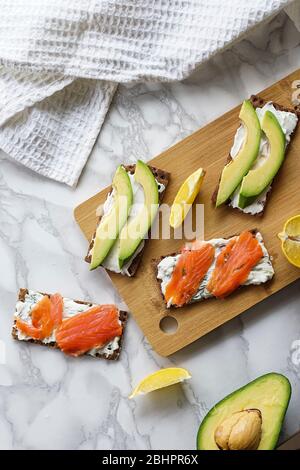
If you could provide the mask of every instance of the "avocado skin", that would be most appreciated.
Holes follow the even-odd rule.
[[[270,372],[272,373],[265,374],[259,377],[242,387],[228,395],[216,404],[207,414],[204,418],[199,427],[197,434],[196,442],[196,446],[197,450],[207,450],[201,447],[201,440],[203,437],[202,435],[205,430],[206,423],[210,420],[211,416],[216,410],[220,408],[229,401],[234,398],[238,397],[241,392],[254,385],[259,383],[264,380],[275,377],[280,378],[284,383],[286,387],[285,407],[280,418],[280,425],[274,433],[272,439],[269,444],[267,448],[261,449],[259,450],[272,450],[276,447],[281,429],[290,400],[292,391],[290,382],[284,375],[274,372]],[[257,402],[257,408],[259,405]]]

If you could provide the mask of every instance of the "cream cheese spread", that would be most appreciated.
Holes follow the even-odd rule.
[[[258,285],[264,283],[273,278],[274,271],[271,260],[263,241],[262,235],[257,231],[256,237],[263,251],[263,257],[251,271],[243,285]],[[208,241],[215,249],[215,256],[214,260],[201,283],[196,293],[191,299],[190,303],[201,301],[213,297],[213,296],[206,288],[212,273],[215,267],[216,259],[219,254],[232,238],[230,239],[217,238]],[[157,273],[157,279],[161,281],[161,290],[163,295],[165,295],[166,287],[170,280],[174,269],[180,254],[166,257],[158,264]],[[172,298],[167,306],[169,308],[172,304]]]
[[[105,259],[102,264],[103,267],[113,272],[118,273],[125,275],[130,276],[129,268],[136,257],[143,249],[145,244],[145,240],[142,240],[138,247],[134,253],[124,265],[120,269],[118,256],[119,252],[119,240],[117,239],[109,253]],[[132,204],[127,222],[128,223],[135,218],[140,211],[144,204],[144,192],[142,186],[135,181],[134,175],[127,172],[130,179],[133,192],[133,204]],[[109,195],[104,204],[103,209],[103,217],[107,216],[111,210],[113,206],[114,202],[114,189]],[[165,186],[161,183],[156,180],[158,187],[159,194],[165,190]]]
[[[31,324],[31,309],[42,299],[43,295],[41,293],[29,290],[25,297],[25,301],[18,301],[16,305],[15,318],[19,318],[28,323]],[[96,304],[83,304],[68,298],[63,298],[63,319],[69,318],[73,316],[88,310]],[[99,354],[104,354],[109,357],[113,352],[119,348],[120,337],[118,336],[102,347],[94,348],[87,352],[86,354],[93,356],[97,356]],[[31,337],[24,334],[20,330],[16,329],[18,339],[21,340],[27,341],[31,339]],[[43,343],[48,344],[56,341],[55,330],[50,336],[42,340]]]
[[[293,113],[284,111],[276,110],[271,102],[267,102],[262,108],[256,108],[257,115],[261,124],[264,115],[266,111],[271,111],[276,117],[285,135],[286,141],[286,146],[290,142],[291,136],[295,129],[298,121],[297,115]],[[239,208],[238,203],[240,186],[236,189],[231,198],[230,206],[234,208],[238,208],[244,212],[254,215],[260,213],[264,208],[267,199],[267,195],[271,188],[270,184],[258,197],[254,202],[243,209]],[[234,159],[237,155],[243,144],[245,136],[245,129],[243,125],[241,125],[236,132],[233,145],[230,152],[231,159]],[[269,154],[269,146],[267,138],[262,133],[259,154],[252,168],[253,169],[262,165]]]

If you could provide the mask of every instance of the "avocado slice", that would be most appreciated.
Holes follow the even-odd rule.
[[[135,217],[125,225],[120,234],[119,239],[119,264],[120,268],[134,253],[150,228],[157,213],[159,205],[159,195],[158,186],[153,174],[149,167],[143,161],[137,160],[136,167],[134,175],[135,181],[142,186],[144,193],[144,204],[141,209]]]
[[[291,394],[291,386],[289,380],[283,375],[276,373],[269,373],[258,378],[227,396],[213,407],[208,413],[200,425],[197,436],[197,449],[202,450],[219,450],[215,440],[215,432],[218,426],[235,413],[245,410],[252,411],[260,411],[262,419],[261,436],[257,450],[271,450],[275,448],[289,402]]]
[[[239,193],[238,206],[239,208],[243,209],[255,202],[258,197],[260,196],[249,197],[245,197],[240,194],[242,193]]]
[[[244,177],[252,166],[258,155],[260,146],[261,134],[261,128],[259,120],[254,107],[250,101],[244,101],[240,111],[239,117],[246,128],[246,136],[243,144],[240,150],[234,159],[231,160],[223,169],[220,181],[216,202],[216,207],[217,207],[226,202],[241,182]]]
[[[286,143],[286,139],[282,129],[275,115],[270,110],[265,112],[262,122],[262,129],[269,141],[270,151],[268,156],[263,163],[263,164],[252,170],[243,178],[240,191],[239,206],[243,208],[250,204],[257,196],[263,192],[272,181],[280,168],[284,160]]]
[[[133,200],[133,192],[129,176],[125,169],[121,165],[117,169],[113,179],[112,185],[114,192],[114,198],[112,207],[108,214],[103,216],[97,228],[92,251],[92,256],[90,268],[92,270],[98,267],[106,257],[114,244],[118,236],[120,231],[126,223]]]

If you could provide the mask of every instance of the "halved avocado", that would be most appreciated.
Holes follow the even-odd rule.
[[[202,422],[199,428],[197,436],[197,449],[202,450],[219,450],[215,440],[215,432],[218,426],[235,413],[245,410],[260,410],[262,419],[262,432],[258,450],[270,450],[275,448],[289,402],[291,394],[291,386],[289,380],[283,375],[276,373],[270,373],[260,377],[232,393],[219,402],[211,409]]]
[[[103,216],[98,227],[97,228],[92,251],[92,257],[90,267],[91,271],[100,265],[106,257],[114,244],[118,236],[120,231],[126,223],[131,205],[133,201],[133,194],[130,179],[125,169],[121,165],[117,169],[113,179],[112,185],[114,190],[114,198],[112,207],[108,214]]]
[[[238,154],[223,169],[220,181],[216,202],[216,208],[227,201],[239,185],[244,177],[252,166],[258,155],[259,151],[261,136],[261,129],[259,120],[255,110],[252,104],[249,100],[243,102],[239,116],[246,129],[246,136],[243,144]]]
[[[136,217],[127,223],[122,230],[119,237],[119,265],[120,269],[126,261],[133,255],[137,248],[148,232],[157,213],[159,205],[159,198],[158,185],[150,168],[146,164],[139,160],[138,159],[134,175],[136,182],[142,186],[144,193],[144,203],[141,209],[136,216]]]
[[[286,139],[282,129],[275,115],[270,110],[265,112],[262,122],[262,129],[268,139],[270,147],[270,151],[268,156],[265,160],[263,164],[250,171],[243,179],[240,191],[239,206],[243,208],[250,204],[253,199],[263,192],[272,181],[280,168],[284,160],[286,143]]]

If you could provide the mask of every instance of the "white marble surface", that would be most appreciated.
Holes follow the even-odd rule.
[[[300,429],[300,303],[298,282],[168,359],[161,358],[154,353],[131,317],[128,325],[123,353],[118,364],[86,358],[76,360],[67,358],[58,352],[32,345],[20,344],[9,338],[16,294],[21,285],[45,291],[60,291],[66,296],[102,302],[121,302],[105,273],[100,271],[90,272],[82,259],[87,243],[73,220],[71,209],[109,183],[118,162],[132,162],[139,158],[147,160],[231,108],[250,94],[259,91],[300,66],[300,35],[283,12],[270,23],[242,42],[204,66],[186,82],[168,85],[154,84],[120,87],[106,122],[79,184],[75,190],[42,178],[12,162],[2,152],[0,158],[0,274],[1,311],[0,344],[0,447],[7,449],[161,449],[193,449],[200,420],[211,406],[226,394],[261,374],[271,371],[286,373],[292,383],[293,395],[285,423],[282,438]],[[127,397],[133,386],[147,373],[168,365],[188,367],[193,377],[189,383],[130,402]]]

